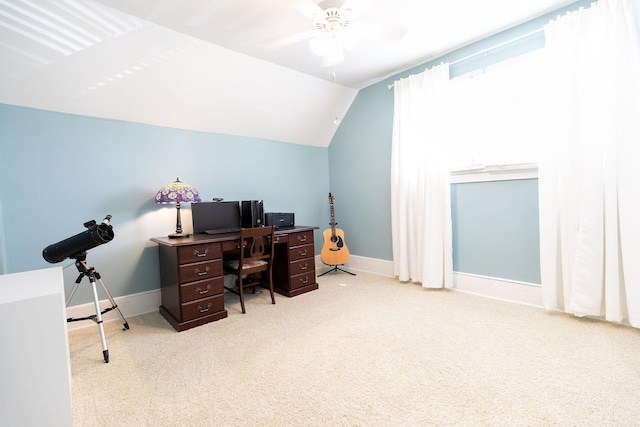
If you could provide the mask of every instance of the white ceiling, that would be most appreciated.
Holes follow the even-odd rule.
[[[346,52],[345,60],[334,67],[323,67],[321,58],[312,54],[307,41],[314,28],[307,12],[315,8],[340,7],[343,0],[0,0],[0,102],[9,104],[186,129],[260,138],[307,145],[328,146],[337,127],[333,120],[342,118],[360,89],[435,58],[457,48],[571,3],[576,0],[440,0],[348,0],[355,13],[349,30],[358,29],[356,24],[403,29],[404,36],[398,40],[374,40],[361,38],[354,49]]]

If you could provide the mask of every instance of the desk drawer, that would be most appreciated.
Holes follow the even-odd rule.
[[[179,268],[179,283],[189,283],[198,280],[202,280],[222,276],[223,273],[222,262],[221,258],[216,260],[182,265]]]
[[[291,262],[290,265],[290,275],[293,276],[311,271],[315,271],[315,265],[313,256],[312,258],[307,258]]]
[[[291,277],[290,282],[290,288],[292,291],[299,288],[315,283],[315,271],[312,271],[305,273],[294,276]]]
[[[314,257],[314,247],[313,242],[310,244],[302,246],[298,246],[290,248],[289,253],[289,260],[294,261],[306,258]]]
[[[230,241],[222,242],[222,252],[238,251],[239,247],[239,240],[237,241]]]
[[[198,281],[180,285],[180,300],[184,303],[199,299],[222,294],[224,290],[224,280],[222,276],[211,279]]]
[[[280,244],[287,243],[288,241],[288,236],[287,234],[283,234],[281,235],[275,235],[274,243],[276,244]]]
[[[313,231],[305,231],[298,233],[290,233],[288,238],[289,240],[289,246],[306,245],[313,242]]]
[[[222,251],[219,243],[209,243],[211,244],[194,245],[186,246],[178,248],[178,264],[186,264],[222,258]]]
[[[214,296],[186,303],[181,304],[182,316],[182,322],[184,322],[224,310],[224,301],[223,294]]]
[[[288,242],[290,247],[294,247],[300,245],[305,245],[310,243],[313,244],[313,231],[304,231],[306,232],[290,233],[288,236]]]

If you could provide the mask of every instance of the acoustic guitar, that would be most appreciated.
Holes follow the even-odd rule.
[[[330,224],[331,228],[325,230],[323,234],[324,242],[321,252],[321,258],[324,264],[335,266],[345,264],[349,258],[349,251],[344,241],[344,231],[336,227],[337,223],[335,222],[334,207],[334,198],[329,192],[329,200],[331,220]]]

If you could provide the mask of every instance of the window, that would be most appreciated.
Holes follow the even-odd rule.
[[[452,103],[455,116],[453,121],[460,126],[452,126],[449,137],[453,170],[470,170],[496,171],[496,165],[529,164],[525,169],[531,170],[531,164],[538,161],[543,145],[536,120],[536,112],[541,104],[540,90],[536,90],[539,50],[510,60],[501,62],[490,67],[455,78],[451,81]]]

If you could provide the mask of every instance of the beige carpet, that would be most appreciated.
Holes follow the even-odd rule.
[[[240,314],[237,296],[227,295],[228,318],[177,334],[157,312],[127,319],[132,329],[125,332],[119,320],[105,325],[111,363],[104,363],[96,325],[70,332],[74,425],[79,426],[640,426],[640,330],[561,314],[552,314],[536,308],[451,291],[426,290],[415,284],[402,284],[393,279],[362,273],[354,277],[339,272],[320,277],[319,290],[293,298],[278,296],[273,306],[265,293],[248,298],[246,315]]]

